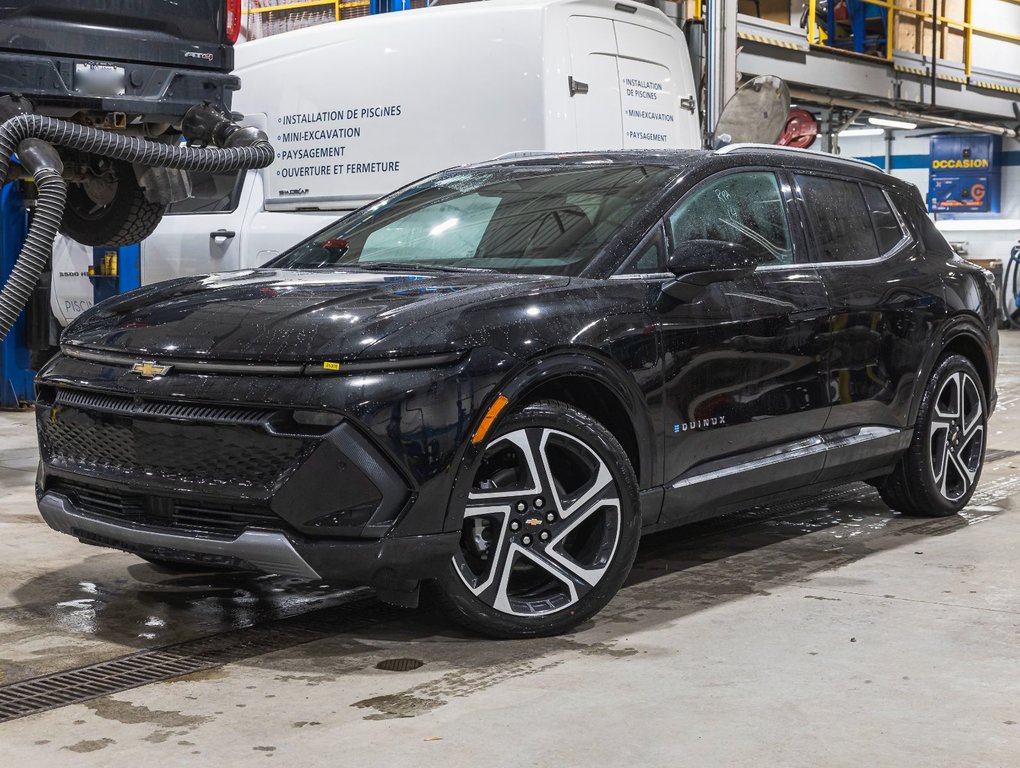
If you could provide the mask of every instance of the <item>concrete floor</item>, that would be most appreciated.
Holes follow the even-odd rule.
[[[645,539],[630,583],[599,617],[569,637],[521,642],[490,642],[460,634],[426,611],[337,607],[357,596],[281,579],[161,575],[135,557],[83,545],[49,530],[38,518],[31,489],[36,454],[30,414],[0,414],[0,684],[233,629],[240,644],[267,622],[302,613],[327,627],[313,638],[284,636],[222,667],[0,724],[4,765],[87,766],[217,764],[404,766],[806,766],[1015,766],[1020,764],[1020,584],[1016,555],[1020,527],[1020,356],[1020,333],[1004,333],[999,407],[990,428],[989,462],[972,505],[957,517],[934,521],[903,518],[890,512],[867,485],[851,485],[805,502],[749,512]],[[382,671],[375,664],[400,657],[424,662],[412,672]]]

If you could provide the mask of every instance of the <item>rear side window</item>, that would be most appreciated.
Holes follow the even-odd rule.
[[[861,187],[858,183],[824,177],[804,175],[796,178],[809,211],[819,248],[818,261],[827,262],[847,262],[874,259],[880,256],[870,214]]]
[[[880,253],[884,255],[889,252],[900,243],[904,236],[900,223],[893,211],[885,194],[880,188],[866,184],[862,186],[866,202],[869,208],[877,239]]]

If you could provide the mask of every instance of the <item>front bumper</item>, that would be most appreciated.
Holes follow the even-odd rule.
[[[373,541],[310,540],[273,530],[247,529],[235,538],[201,537],[104,519],[80,510],[64,495],[49,491],[39,498],[39,509],[46,523],[56,531],[73,536],[87,543],[116,548],[142,555],[182,562],[203,563],[216,566],[259,571],[305,579],[371,585],[383,590],[402,591],[411,589],[421,580],[437,576],[456,549],[459,533],[386,538]]]
[[[457,547],[461,526],[451,499],[472,419],[490,389],[467,371],[465,362],[439,369],[330,377],[291,377],[178,372],[144,381],[123,368],[58,354],[38,375],[36,408],[41,460],[36,493],[45,519],[55,529],[95,545],[121,549],[152,558],[282,574],[407,592],[421,580],[438,576]],[[300,428],[291,415],[299,409],[333,413],[340,422],[336,427]]]

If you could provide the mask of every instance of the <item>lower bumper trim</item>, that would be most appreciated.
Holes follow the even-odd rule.
[[[192,537],[97,519],[83,513],[73,505],[68,497],[49,491],[39,499],[39,510],[50,528],[72,536],[82,532],[131,546],[171,549],[185,552],[234,558],[242,561],[261,571],[317,581],[321,577],[297,552],[285,534],[271,531],[247,530],[233,540]]]

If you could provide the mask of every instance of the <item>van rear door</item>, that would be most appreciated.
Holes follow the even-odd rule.
[[[622,147],[622,122],[620,112],[620,95],[616,37],[612,19],[583,16],[571,16],[567,22],[571,64],[571,101],[574,111],[578,150],[593,150],[616,149]]]
[[[681,100],[688,99],[693,111],[694,99],[693,76],[685,60],[678,55],[677,41],[669,35],[648,27],[626,22],[614,21],[619,56],[618,65],[619,69],[624,148],[656,148],[673,147],[692,148],[700,146],[700,130],[693,112],[681,107]]]
[[[699,121],[694,111],[694,84],[682,37],[662,18],[662,28],[601,17],[571,16],[567,23],[571,68],[571,105],[574,115],[578,150],[593,150],[643,148],[698,148],[701,144]]]

